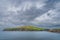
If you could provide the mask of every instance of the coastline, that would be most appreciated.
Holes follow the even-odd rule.
[[[54,32],[60,33],[60,29],[59,28],[55,29],[49,29],[41,28],[33,26],[20,26],[22,27],[10,28],[6,28],[2,30],[5,31],[43,31]]]

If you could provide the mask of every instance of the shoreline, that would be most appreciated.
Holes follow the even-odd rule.
[[[41,28],[33,26],[22,26],[22,27],[10,28],[6,28],[2,30],[5,31],[33,31],[31,32],[36,31],[46,31],[51,32],[60,33],[60,29],[59,28],[55,29],[49,29]]]

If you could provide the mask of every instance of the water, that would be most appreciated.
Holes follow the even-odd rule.
[[[12,31],[14,32],[10,31],[6,32],[8,31],[0,31],[0,40],[60,40],[60,33],[55,33],[49,32],[39,31],[35,32],[37,31],[32,32],[34,31],[31,32],[27,31],[29,32],[23,31],[18,32],[20,31]]]

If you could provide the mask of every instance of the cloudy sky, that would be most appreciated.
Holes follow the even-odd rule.
[[[32,25],[42,27],[59,27],[60,25],[60,0],[0,0],[0,28],[11,27],[21,26],[26,25]]]

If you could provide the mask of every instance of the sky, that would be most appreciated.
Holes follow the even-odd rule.
[[[12,27],[21,26],[28,25],[32,25],[40,27],[48,27],[46,28],[50,27],[49,28],[53,27],[57,27],[57,29],[60,25],[60,0],[0,0],[0,30],[1,28]]]

